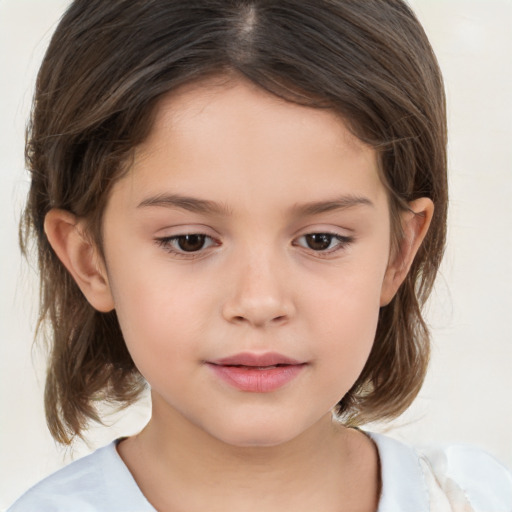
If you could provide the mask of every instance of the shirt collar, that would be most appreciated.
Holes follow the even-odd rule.
[[[377,512],[393,512],[404,511],[429,512],[429,494],[420,464],[419,458],[414,449],[396,440],[381,434],[366,432],[375,443],[379,452],[382,488]]]

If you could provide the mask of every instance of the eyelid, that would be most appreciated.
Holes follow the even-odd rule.
[[[222,244],[213,237],[205,233],[191,230],[186,232],[165,236],[155,238],[155,242],[158,246],[163,248],[167,252],[180,259],[195,259],[203,256],[207,253],[209,248],[213,246],[218,246]],[[209,245],[198,250],[189,252],[178,249],[180,248],[175,248],[173,243],[181,238],[188,236],[201,236],[210,241]]]
[[[292,245],[299,246],[315,256],[322,258],[326,258],[346,249],[354,242],[354,235],[344,235],[330,230],[314,229],[300,235],[293,240]],[[330,249],[320,250],[316,250],[306,246],[296,243],[296,241],[310,235],[326,235],[330,236],[334,239],[338,240],[339,243],[334,247]]]
[[[170,254],[181,259],[194,259],[199,258],[208,253],[211,248],[222,244],[217,238],[204,232],[199,225],[198,230],[191,227],[180,226],[183,230],[175,234],[171,234],[153,238],[156,244]],[[302,234],[294,237],[292,241],[292,245],[304,249],[314,256],[326,258],[346,249],[354,242],[354,236],[342,234],[331,227],[323,229],[321,226],[308,226],[307,231],[303,230]],[[326,249],[315,249],[297,242],[301,239],[312,235],[326,235],[338,241],[334,247]],[[204,237],[208,244],[195,251],[186,251],[178,248],[174,245],[180,238],[193,235]]]

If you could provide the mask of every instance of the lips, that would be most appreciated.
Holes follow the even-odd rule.
[[[242,353],[232,356],[213,361],[212,364],[231,366],[264,367],[282,365],[296,365],[303,364],[303,362],[289,358],[278,353],[269,352],[264,354]]]
[[[274,391],[284,386],[297,377],[304,369],[307,363],[286,357],[277,353],[254,354],[250,353],[243,353],[212,361],[206,363],[216,376],[225,382],[242,391],[257,393],[265,393]]]

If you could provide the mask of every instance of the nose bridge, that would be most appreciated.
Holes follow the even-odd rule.
[[[286,282],[286,254],[280,254],[278,250],[270,244],[266,243],[248,245],[233,254],[233,272],[230,277],[232,281],[231,293],[224,304],[224,317],[231,322],[248,323],[254,326],[264,326],[271,323],[282,322],[290,318],[293,313],[293,303],[289,287]]]

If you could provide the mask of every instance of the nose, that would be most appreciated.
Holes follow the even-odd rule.
[[[295,312],[290,283],[287,278],[286,263],[270,256],[263,251],[259,251],[249,256],[238,255],[237,259],[239,263],[232,267],[233,271],[229,277],[232,281],[229,296],[224,303],[222,313],[225,319],[231,323],[248,325],[259,328],[286,323],[292,318]]]

